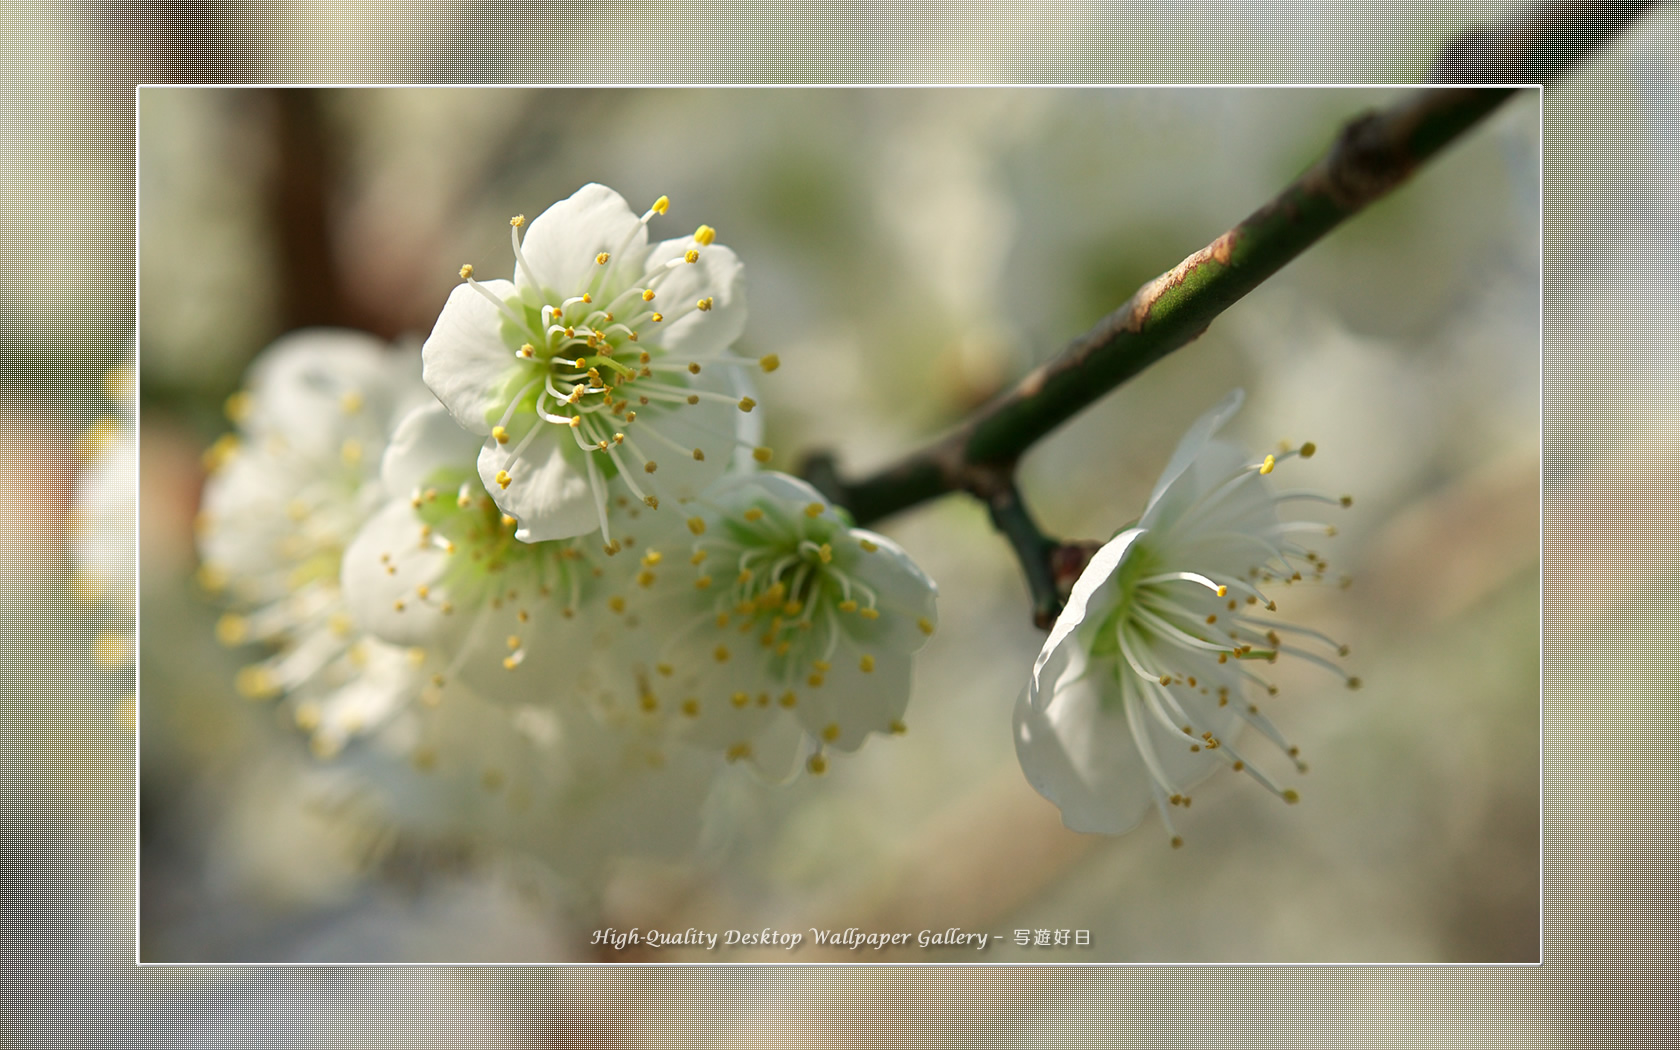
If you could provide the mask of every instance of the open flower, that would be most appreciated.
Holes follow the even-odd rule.
[[[516,519],[518,540],[534,542],[600,532],[610,548],[609,486],[615,480],[635,498],[657,508],[660,498],[690,498],[725,469],[739,445],[753,446],[758,430],[745,419],[756,403],[745,383],[749,370],[776,368],[774,355],[753,363],[729,350],[746,323],[738,260],[704,224],[691,236],[648,245],[646,225],[669,206],[664,196],[640,217],[611,189],[590,183],[534,219],[522,241],[523,215],[511,219],[515,280],[477,281],[470,265],[460,269],[464,282],[452,292],[423,351],[424,379],[462,427],[484,439],[477,466],[484,485],[504,512]]]
[[[1170,806],[1189,805],[1188,789],[1223,766],[1247,773],[1289,803],[1297,797],[1238,751],[1233,742],[1243,727],[1254,727],[1303,771],[1296,750],[1246,697],[1254,690],[1277,692],[1253,667],[1286,654],[1323,666],[1357,688],[1328,657],[1346,654],[1346,648],[1318,631],[1272,621],[1271,585],[1323,578],[1328,566],[1318,553],[1296,541],[1302,535],[1334,535],[1334,527],[1318,522],[1279,520],[1278,506],[1298,501],[1349,504],[1308,492],[1272,490],[1268,477],[1279,462],[1315,453],[1311,443],[1257,460],[1213,435],[1241,407],[1242,393],[1236,390],[1191,427],[1156,484],[1142,518],[1101,548],[1078,579],[1015,707],[1017,756],[1031,785],[1060,808],[1066,825],[1074,830],[1115,834],[1134,828],[1153,802],[1171,834]],[[1323,655],[1283,641],[1295,636],[1326,651]]]
[[[748,759],[775,776],[787,773],[802,754],[813,773],[826,769],[825,749],[856,750],[871,732],[901,733],[910,690],[911,658],[935,630],[935,585],[894,542],[852,526],[813,487],[777,472],[733,476],[716,483],[696,502],[673,551],[650,541],[638,582],[645,600],[640,648],[628,648],[619,662],[635,680],[635,704],[647,719],[661,721],[684,738],[723,750],[731,760]]]
[[[479,673],[475,681],[489,696],[508,697],[511,685],[549,702],[592,647],[591,631],[610,620],[589,615],[598,598],[601,555],[570,539],[525,543],[515,540],[514,520],[495,506],[473,467],[478,444],[436,403],[416,408],[397,425],[383,459],[382,480],[389,501],[368,519],[344,553],[341,575],[345,603],[357,625],[391,644],[424,647],[448,659],[446,668],[430,671],[430,691],[462,672],[491,666],[489,681]],[[620,520],[644,513],[640,507],[611,509]],[[506,671],[521,670],[520,682],[505,679]]]

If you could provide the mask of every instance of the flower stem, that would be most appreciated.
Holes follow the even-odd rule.
[[[1144,287],[1056,356],[939,440],[872,475],[850,483],[842,478],[831,455],[821,452],[808,460],[803,474],[864,525],[949,492],[965,491],[983,498],[1012,485],[1014,463],[1033,444],[1151,364],[1197,338],[1219,314],[1345,220],[1404,182],[1415,170],[1476,125],[1515,93],[1516,88],[1450,86],[1464,83],[1505,84],[1543,81],[1562,72],[1642,14],[1649,2],[1589,4],[1553,3],[1530,7],[1508,21],[1465,34],[1450,43],[1432,73],[1437,85],[1412,91],[1387,108],[1360,115],[1347,123],[1324,155],[1277,196],[1208,245]]]

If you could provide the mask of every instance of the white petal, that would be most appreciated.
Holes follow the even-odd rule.
[[[1152,491],[1145,513],[1159,500],[1173,482],[1190,467],[1216,432],[1240,409],[1245,394],[1240,388],[1233,390],[1216,405],[1193,423],[1180,442]]]
[[[642,338],[665,348],[680,359],[684,355],[708,355],[727,349],[741,336],[747,321],[741,262],[729,248],[715,244],[699,248],[697,262],[679,264],[658,286],[657,303],[666,314],[677,319],[652,326]],[[657,244],[648,257],[647,267],[650,274],[672,259],[681,258],[693,245],[692,239],[676,239]],[[693,309],[704,297],[712,300],[710,310]]]
[[[1036,702],[1037,694],[1048,685],[1041,677],[1052,657],[1063,649],[1088,643],[1076,638],[1076,631],[1094,610],[1105,616],[1113,603],[1114,580],[1119,567],[1145,530],[1134,528],[1122,532],[1101,547],[1084,569],[1071,590],[1069,598],[1035,661],[1029,688]]]
[[[539,434],[515,461],[511,454],[522,436],[502,445],[491,436],[482,446],[477,461],[479,477],[498,506],[518,520],[517,539],[529,543],[583,535],[600,528],[596,507],[585,469],[568,462],[561,443],[574,440],[562,427],[538,422],[548,432]],[[511,480],[505,488],[497,481],[498,471],[507,471]]]
[[[502,325],[512,323],[501,310],[465,282],[453,288],[433,330],[422,347],[423,380],[461,426],[475,434],[487,434],[515,391],[508,386],[520,373],[521,364],[502,334]],[[482,282],[481,287],[505,301],[515,288],[505,279]]]
[[[434,588],[447,568],[449,555],[422,538],[422,526],[406,497],[389,503],[369,520],[346,549],[341,566],[341,582],[345,604],[353,619],[365,630],[395,645],[424,645],[436,639],[453,621],[441,612],[442,596],[433,593],[429,599],[420,598],[417,587]]]
[[[645,227],[619,194],[600,184],[587,184],[566,199],[551,206],[527,226],[520,251],[535,273],[527,273],[522,266],[516,270],[516,281],[521,289],[540,287],[550,301],[580,294],[594,275],[603,268],[595,260],[602,251],[620,256],[611,263],[616,274],[638,273],[646,250],[647,236]],[[621,252],[627,236],[630,243]]]
[[[389,494],[403,496],[423,486],[441,470],[471,471],[480,442],[478,437],[463,430],[443,406],[435,402],[413,410],[399,422],[387,445],[381,469],[382,480]]]
[[[1030,685],[1019,694],[1014,713],[1014,735],[1018,759],[1031,786],[1061,810],[1064,824],[1075,831],[1120,834],[1136,826],[1152,805],[1149,777],[1130,734],[1112,675],[1087,673],[1082,659],[1075,673],[1056,688],[1054,704],[1047,709],[1032,702]],[[1113,691],[1108,704],[1103,703],[1105,688]]]
[[[892,540],[866,530],[848,530],[839,540],[836,561],[847,572],[875,592],[879,619],[870,621],[853,614],[843,614],[842,622],[848,634],[871,649],[878,647],[906,653],[915,652],[924,646],[937,622],[936,600],[937,588],[933,580]],[[861,542],[870,543],[878,549],[869,551],[862,548]]]
[[[911,659],[909,654],[887,650],[873,650],[874,669],[870,672],[861,672],[858,654],[843,647],[835,656],[834,667],[823,675],[823,685],[814,688],[798,682],[796,710],[800,721],[811,736],[838,750],[853,751],[859,748],[871,733],[890,734],[894,723],[902,719],[909,702],[911,690]],[[839,734],[831,741],[824,736],[824,730],[833,725],[839,726]]]

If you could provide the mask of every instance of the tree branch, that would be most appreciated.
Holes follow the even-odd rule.
[[[1325,155],[1267,204],[1169,271],[1150,282],[1066,349],[941,439],[872,476],[849,483],[842,478],[830,454],[816,454],[807,463],[804,475],[864,525],[948,492],[965,491],[987,500],[1004,486],[1013,491],[1014,462],[1037,441],[1149,365],[1198,337],[1223,311],[1348,218],[1401,184],[1420,166],[1481,121],[1516,92],[1514,88],[1444,86],[1415,90],[1385,109],[1360,115],[1345,126]],[[1651,2],[1625,3],[1551,3],[1532,6],[1506,22],[1465,34],[1448,45],[1432,73],[1443,84],[1536,82],[1559,74],[1638,17]]]

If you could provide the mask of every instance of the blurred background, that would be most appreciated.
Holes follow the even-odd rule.
[[[1672,1022],[1673,600],[1675,179],[1680,103],[1674,8],[1658,9],[1536,102],[1519,99],[1394,196],[1328,238],[1178,352],[1035,450],[1023,478],[1047,529],[1099,538],[1133,515],[1183,426],[1234,383],[1249,388],[1241,437],[1318,441],[1301,483],[1358,497],[1331,557],[1356,583],[1300,601],[1299,618],[1346,636],[1362,692],[1295,675],[1271,711],[1313,764],[1294,808],[1233,777],[1204,786],[1172,852],[1154,821],[1118,841],[1073,836],[1021,778],[1008,741],[1008,711],[1037,646],[1018,572],[976,508],[954,498],[884,523],[941,582],[943,629],[920,663],[908,734],[836,763],[824,780],[773,793],[741,780],[718,797],[737,837],[683,865],[622,866],[597,896],[603,920],[685,925],[1090,928],[1092,961],[1532,961],[1538,944],[1537,477],[1545,478],[1545,969],[801,971],[134,969],[137,943],[149,960],[545,960],[577,957],[576,908],[564,890],[516,864],[421,850],[403,863],[320,801],[323,774],[292,733],[229,688],[240,658],[213,643],[214,610],[189,582],[202,449],[226,428],[220,403],[267,341],[301,323],[349,324],[392,338],[425,334],[461,260],[504,275],[506,222],[600,178],[637,200],[669,192],[679,233],[705,220],[747,261],[752,308],[745,348],[783,356],[765,399],[779,468],[823,446],[860,471],[924,440],[1270,195],[1327,143],[1341,120],[1401,89],[690,92],[159,91],[134,102],[136,81],[592,80],[1417,82],[1448,38],[1515,5],[1197,5],[887,10],[775,28],[745,8],[438,6],[11,5],[0,82],[8,113],[0,143],[0,499],[0,796],[0,1023],[8,1045],[345,1045],[387,1030],[407,1045],[767,1045],[793,1026],[812,1044],[855,1043],[907,1024],[938,1045],[1405,1044],[1451,1032],[1455,1046],[1647,1045]],[[122,518],[72,515],[128,398],[106,380],[134,340],[136,266],[143,276],[141,547]],[[144,780],[137,779],[133,659],[119,644],[129,607],[72,572],[78,546],[143,562]],[[1535,208],[1545,187],[1545,464],[1539,475]],[[917,399],[880,397],[880,376],[912,377]],[[990,961],[1068,961],[1025,951]]]
[[[347,324],[416,349],[466,259],[487,275],[511,275],[506,216],[537,213],[588,180],[609,183],[640,208],[664,192],[674,203],[656,238],[710,223],[746,263],[750,316],[743,354],[778,353],[785,366],[761,385],[774,467],[793,470],[805,451],[833,449],[854,473],[884,464],[936,435],[1281,187],[1320,152],[1342,122],[1391,93],[1317,90],[804,90],[141,89],[139,102],[141,465],[141,956],[151,961],[783,960],[777,952],[601,952],[587,943],[593,928],[976,930],[1008,935],[983,955],[912,948],[873,956],[898,961],[1537,961],[1539,944],[1539,188],[1537,95],[1516,102],[1413,186],[1374,208],[1226,315],[1203,337],[1058,432],[1027,456],[1022,480],[1045,528],[1069,538],[1105,538],[1136,515],[1184,427],[1234,385],[1251,392],[1236,434],[1256,448],[1311,438],[1325,450],[1283,483],[1357,497],[1328,556],[1355,586],[1290,592],[1285,620],[1328,628],[1352,646],[1361,693],[1310,667],[1278,664],[1282,696],[1267,707],[1312,762],[1301,807],[1286,807],[1243,777],[1221,777],[1199,791],[1177,852],[1157,820],[1118,840],[1072,834],[1021,777],[1010,738],[1010,711],[1039,647],[1018,567],[977,503],[954,496],[883,523],[941,585],[942,629],[919,660],[908,734],[835,761],[833,775],[776,788],[731,768],[711,797],[707,846],[688,860],[616,864],[595,886],[552,886],[519,857],[446,849],[337,806],[343,777],[310,757],[282,711],[236,699],[234,672],[254,651],[222,652],[214,640],[218,606],[195,586],[192,527],[206,447],[228,428],[220,409],[254,354],[290,328]],[[1014,929],[1089,930],[1084,949],[1018,948]],[[537,817],[529,834],[565,838],[564,821]],[[798,961],[860,957],[801,948]]]

